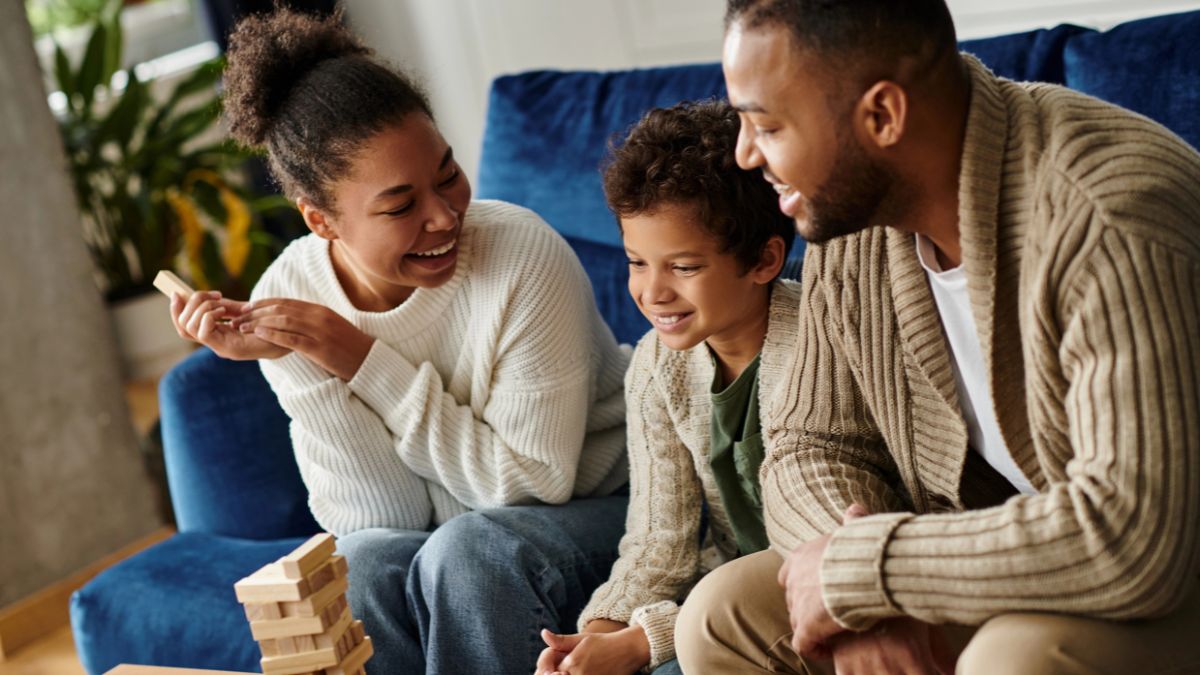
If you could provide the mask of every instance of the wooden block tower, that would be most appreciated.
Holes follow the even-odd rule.
[[[370,637],[366,636],[361,621],[354,620],[346,599],[348,566],[344,557],[335,555],[335,538],[326,532],[315,536],[287,556],[267,565],[235,584],[238,601],[243,604],[252,634],[262,650],[261,670],[268,675],[365,675],[364,664],[373,652]]]

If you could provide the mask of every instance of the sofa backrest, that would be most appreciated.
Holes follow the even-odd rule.
[[[720,65],[713,64],[602,72],[541,70],[500,77],[492,83],[476,195],[521,204],[540,214],[577,250],[592,280],[601,313],[620,341],[633,342],[649,328],[624,292],[627,277],[618,229],[604,202],[598,170],[610,138],[618,137],[650,107],[726,95]],[[1200,11],[1128,22],[1103,33],[1072,25],[962,42],[959,47],[973,53],[998,74],[1015,80],[1060,83],[1147,115],[1176,132],[1195,147],[1200,140]],[[797,241],[795,255],[801,255],[804,242]]]

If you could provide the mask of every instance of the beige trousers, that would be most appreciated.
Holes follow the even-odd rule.
[[[976,628],[944,626],[947,640],[959,654],[956,675],[1171,675],[1200,674],[1200,588],[1196,588],[1173,615],[1155,620],[1120,622],[1053,614],[1021,613],[1001,615]],[[686,601],[676,622],[676,654],[685,675],[719,675],[727,673],[794,673],[806,675],[835,675],[831,661],[812,662],[804,660],[790,648],[791,634],[783,591],[775,581],[782,559],[770,550],[729,562],[703,578]]]

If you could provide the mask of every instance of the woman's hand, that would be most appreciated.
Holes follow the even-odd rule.
[[[178,293],[171,295],[170,310],[175,329],[181,337],[203,344],[223,358],[238,360],[250,360],[264,358],[277,358],[291,351],[250,334],[243,333],[233,328],[227,320],[240,314],[249,303],[225,299],[216,291],[197,291],[186,299]]]
[[[650,662],[650,645],[641,626],[628,627],[616,622],[598,620],[589,623],[584,633],[569,635],[558,635],[546,630],[542,630],[542,637],[548,647],[538,659],[536,675],[631,675]]]
[[[231,326],[242,334],[262,340],[284,350],[300,353],[331,374],[346,381],[353,378],[373,346],[375,339],[334,311],[322,305],[293,299],[264,299],[247,304],[231,322]]]

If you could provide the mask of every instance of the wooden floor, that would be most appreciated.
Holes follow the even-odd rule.
[[[77,657],[72,635],[69,626],[65,626],[55,632],[18,650],[6,660],[0,661],[0,675],[86,675],[84,670]]]

